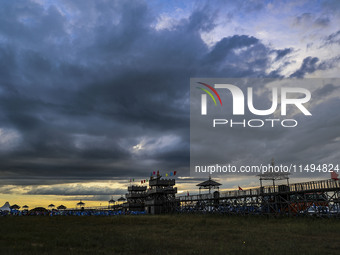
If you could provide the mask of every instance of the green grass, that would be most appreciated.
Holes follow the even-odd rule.
[[[182,215],[167,215],[163,216],[123,216],[101,217],[92,216],[80,217],[0,217],[1,232],[0,237],[0,254],[311,254],[339,254],[340,246],[340,220],[332,219],[297,218],[269,218],[261,217]]]

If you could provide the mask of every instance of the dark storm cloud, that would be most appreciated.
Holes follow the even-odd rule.
[[[340,2],[337,0],[324,0],[326,1],[322,1],[322,6],[326,11],[331,12],[335,12],[336,14],[340,8]]]
[[[309,118],[306,122],[306,126],[303,128],[299,128],[293,133],[287,135],[280,138],[280,147],[275,148],[275,155],[280,155],[280,161],[290,163],[294,161],[300,164],[308,164],[313,163],[317,164],[324,163],[328,164],[330,163],[337,164],[339,155],[337,151],[338,145],[336,141],[340,135],[337,130],[340,124],[339,114],[335,110],[331,115],[330,113],[331,109],[337,109],[340,105],[339,98],[333,98],[322,103],[311,109],[314,116],[318,118]],[[317,172],[313,173],[299,172],[293,175],[297,177],[310,176],[314,177],[321,176],[323,178],[329,178],[329,173]],[[289,151],[291,155],[295,155],[295,158],[287,158],[287,153],[284,153],[285,150]],[[314,97],[320,96],[313,93]]]
[[[123,179],[148,176],[150,171],[157,169],[183,169],[182,176],[188,175],[189,155],[189,77],[266,77],[266,70],[272,62],[270,56],[272,49],[253,36],[237,35],[223,38],[210,49],[202,40],[200,32],[210,30],[215,27],[213,11],[202,9],[195,9],[188,18],[182,20],[171,30],[156,30],[152,27],[157,19],[146,3],[139,1],[128,2],[120,1],[99,2],[95,1],[64,1],[48,7],[27,1],[1,1],[0,13],[0,128],[10,134],[6,141],[0,140],[2,147],[0,154],[0,184],[48,184],[92,180]],[[293,76],[300,77],[317,69],[318,59],[310,56]],[[292,49],[277,50],[277,58],[284,58]],[[280,67],[272,72],[271,76],[279,76]],[[252,9],[263,8],[258,0]],[[36,189],[37,194],[45,191]],[[17,146],[9,148],[10,143]]]
[[[214,63],[218,64],[222,61],[225,60],[227,55],[233,50],[238,49],[244,47],[248,47],[254,45],[260,41],[254,37],[250,37],[245,35],[239,36],[240,35],[235,35],[233,36],[228,38],[224,38],[216,44],[213,50],[208,54],[207,59],[207,63]]]
[[[313,94],[317,95],[319,97],[324,97],[329,95],[339,89],[339,88],[335,86],[332,84],[326,84],[326,85],[320,88],[315,91],[314,92]]]
[[[241,9],[248,13],[255,12],[257,12],[263,9],[265,6],[264,2],[260,0],[248,1],[249,2],[244,1],[240,0],[242,1],[234,1],[236,2],[236,6],[239,11]]]
[[[301,26],[312,27],[310,26],[319,27],[327,27],[330,23],[330,18],[327,16],[325,16],[315,17],[315,15],[311,13],[303,13],[303,14],[296,17],[295,17],[294,21],[294,25],[297,26]]]
[[[53,195],[72,196],[83,195],[81,196],[90,195],[122,195],[126,193],[126,189],[118,189],[106,187],[98,186],[93,186],[89,187],[84,185],[79,184],[77,185],[69,186],[65,187],[61,186],[39,187],[34,187],[24,194],[33,195]]]
[[[309,56],[304,59],[302,64],[301,67],[290,76],[291,77],[303,78],[305,74],[310,73],[312,73],[318,69],[318,65],[319,59],[320,58],[314,57]]]
[[[304,13],[301,15],[296,17],[295,19],[295,23],[299,25],[300,24],[304,22],[312,20],[313,16],[311,13]]]
[[[282,59],[284,57],[289,54],[293,52],[293,49],[291,48],[285,48],[285,49],[273,51],[276,52],[276,60]]]
[[[70,200],[72,201],[81,199],[88,201],[107,201],[113,196],[122,196],[126,194],[126,189],[112,188],[108,186],[102,186],[96,185],[92,186],[88,186],[80,184],[75,184],[71,185],[64,185],[36,186],[10,186],[0,187],[0,194],[16,194],[20,193],[22,195],[44,195],[63,196],[62,200]]]
[[[330,20],[329,17],[320,17],[315,20],[315,24],[319,26],[324,27],[328,26],[330,24]]]
[[[313,73],[318,70],[325,70],[333,68],[338,65],[339,60],[340,56],[338,56],[328,59],[321,61],[317,57],[313,57],[309,56],[304,59],[299,69],[294,72],[294,73],[289,76],[292,78],[303,78],[306,74],[310,74]]]
[[[339,30],[336,32],[331,34],[325,38],[325,44],[340,44],[340,30]]]
[[[102,206],[107,205],[109,204],[107,204],[110,199],[111,201],[112,196],[110,195],[81,195],[77,196],[65,196],[60,199],[63,201],[71,201],[80,200],[83,202],[85,202],[85,207],[86,205],[86,201],[98,201],[107,202]],[[114,197],[114,199],[118,199],[120,197],[118,196],[119,197]],[[76,204],[74,204],[74,207],[76,207]],[[126,193],[126,190],[125,191]]]

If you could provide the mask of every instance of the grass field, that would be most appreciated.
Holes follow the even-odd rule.
[[[0,217],[1,232],[0,237],[0,254],[208,254],[340,254],[340,220],[332,219],[292,218],[284,218],[278,219],[261,217],[182,215],[184,216],[169,215],[167,216],[121,216],[103,217],[89,216],[81,217],[71,216],[45,217],[41,216],[29,217]]]

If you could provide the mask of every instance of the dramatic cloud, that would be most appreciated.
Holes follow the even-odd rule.
[[[31,195],[39,194],[40,195],[60,195],[65,196],[86,195],[94,195],[92,194],[101,195],[122,195],[126,193],[126,189],[115,189],[108,187],[102,187],[98,186],[93,187],[89,187],[85,185],[78,184],[76,185],[68,186],[64,187],[56,186],[58,187],[53,186],[45,187],[35,187],[28,191],[26,194]]]
[[[287,68],[288,76],[301,78],[320,70],[333,70],[338,67],[339,59],[315,55],[301,57],[297,55],[300,49],[294,45],[276,46],[268,42],[267,37],[261,38],[260,33],[246,33],[246,28],[256,17],[256,12],[271,11],[275,8],[260,1],[252,1],[251,5],[238,1],[232,6],[219,2],[222,10],[208,3],[178,6],[176,10],[147,1],[2,1],[0,7],[0,185],[36,185],[78,182],[93,180],[126,180],[132,177],[145,178],[154,170],[168,171],[176,170],[183,176],[189,175],[189,77],[285,77],[283,73]],[[227,16],[231,24],[241,16],[249,16],[245,22],[237,25],[234,33],[222,37],[210,45],[204,39],[222,27],[227,28],[229,24],[221,23],[224,17],[223,9],[240,10]],[[332,17],[298,10],[295,20],[297,26],[307,26],[311,22],[315,28],[332,27]],[[80,186],[75,191],[44,188],[38,186],[27,194],[61,194],[86,195],[90,194],[105,195],[118,191],[90,189]],[[338,41],[337,31],[331,31],[322,39],[332,44]],[[329,95],[330,91],[337,91],[333,84],[319,89],[320,95]],[[320,141],[328,142],[333,131],[325,136],[320,132]],[[302,65],[297,69],[288,69],[296,61]],[[181,12],[181,19],[175,19],[170,14]],[[339,106],[334,98],[333,106]]]
[[[319,18],[314,17],[314,15],[310,13],[305,13],[295,18],[295,25],[303,26],[307,27],[311,25],[313,26],[320,27],[325,27],[329,25],[330,24],[330,20],[329,17],[317,17]]]
[[[326,44],[340,44],[340,30],[338,31],[334,33],[333,33],[327,37],[326,38],[325,40]]]
[[[308,57],[304,59],[302,64],[299,70],[298,70],[291,75],[291,77],[303,78],[305,74],[309,73],[313,73],[318,68],[317,63],[320,60],[316,57]]]

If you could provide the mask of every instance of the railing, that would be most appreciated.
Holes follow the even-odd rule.
[[[175,179],[163,179],[157,178],[155,179],[150,179],[149,181],[149,185],[152,186],[174,186],[175,184]]]
[[[84,207],[84,210],[107,210],[111,209],[114,205],[109,205],[111,206],[98,206]],[[82,209],[78,207],[74,208],[68,208],[61,210],[58,211],[69,211],[73,210],[78,211]]]
[[[290,191],[303,191],[312,190],[331,189],[335,189],[340,188],[340,181],[338,180],[325,180],[321,181],[313,181],[305,183],[298,183],[289,185],[290,187]]]
[[[148,186],[141,186],[133,185],[128,187],[128,191],[146,191],[147,187]]]
[[[158,193],[177,193],[177,187],[154,187],[154,188],[147,190],[146,195],[148,195]]]
[[[295,192],[304,192],[320,190],[336,189],[340,189],[340,182],[335,180],[323,180],[321,181],[313,181],[301,183],[298,183],[287,185],[264,186],[256,189],[240,190],[229,191],[225,192],[221,192],[220,197],[246,196],[254,196],[266,194],[280,193]]]
[[[177,197],[179,198],[181,202],[196,200],[206,200],[211,199],[213,198],[213,194],[198,194],[200,195],[195,195],[183,196]]]
[[[340,189],[340,180],[322,180],[320,181],[313,181],[301,183],[297,183],[288,185],[277,185],[265,186],[253,189],[237,190],[220,192],[219,198],[224,198],[246,196],[253,196],[266,195],[278,193],[297,192],[310,192],[320,190],[325,190],[323,191],[331,190]],[[196,200],[214,199],[213,194],[202,194],[200,195],[180,196],[178,197],[181,202]]]
[[[235,190],[231,191],[221,192],[220,197],[227,197],[244,196],[256,196],[261,194],[261,189],[261,188],[255,188],[257,189],[240,190]],[[269,187],[269,189],[265,191],[271,191]],[[264,189],[262,189],[262,190],[266,190]]]

